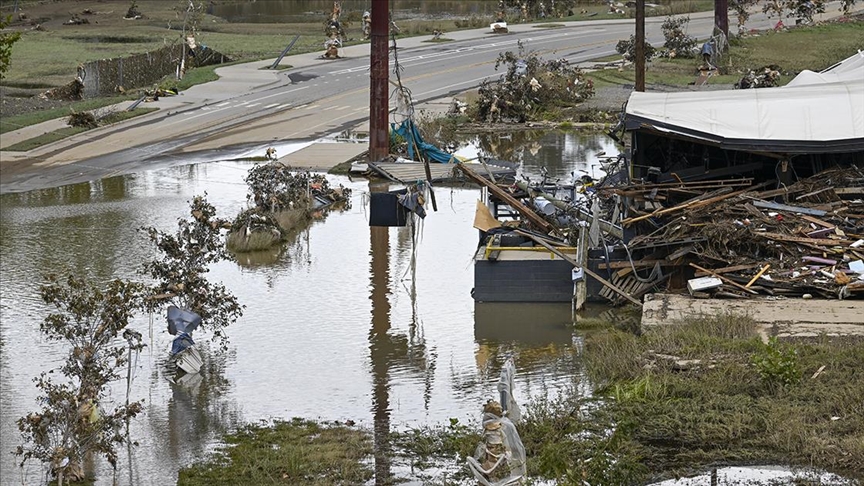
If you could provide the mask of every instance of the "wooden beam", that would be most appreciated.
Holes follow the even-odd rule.
[[[660,260],[654,259],[646,259],[644,260],[637,260],[632,262],[632,266],[639,268],[649,268],[659,264],[662,266],[679,266],[680,264],[664,259]],[[627,269],[631,268],[631,261],[613,261],[608,263],[600,263],[598,266],[599,269]]]
[[[821,246],[844,246],[852,243],[852,240],[841,240],[797,237],[774,233],[766,232],[755,232],[754,234],[773,240]]]
[[[688,264],[697,270],[704,272],[709,275],[716,277],[725,282],[747,292],[751,294],[757,295],[758,292],[744,286],[710,270],[706,269],[693,263]]]
[[[757,281],[770,267],[771,266],[770,264],[766,264],[745,286],[747,288],[751,287],[751,285]]]
[[[712,269],[713,274],[720,274],[740,271],[749,270],[758,267],[758,264],[747,264],[745,265],[739,265],[720,268],[716,269]],[[710,273],[699,271],[695,272],[695,277],[699,277],[708,275],[712,275]]]
[[[517,199],[496,185],[477,174],[462,163],[459,163],[455,166],[467,177],[474,182],[486,187],[494,195],[505,202],[526,219],[539,228],[548,233],[554,229],[552,225]]]
[[[694,209],[718,202],[733,197],[740,195],[752,190],[754,188],[750,188],[741,190],[714,197],[710,197],[707,199],[698,199],[692,200],[680,205],[655,211],[645,215],[633,218],[629,218],[621,222],[622,226],[626,226],[631,224],[648,218],[662,215],[686,209]]]
[[[571,257],[565,254],[543,240],[528,233],[516,229],[516,232],[531,239],[574,266],[575,267],[582,268],[584,272],[600,282],[602,284],[631,302],[640,307],[643,306],[641,302],[607,280],[597,274],[585,266],[585,267],[580,266],[578,262]]]

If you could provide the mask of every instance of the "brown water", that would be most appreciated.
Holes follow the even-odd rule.
[[[330,177],[353,190],[353,207],[315,222],[281,251],[249,256],[213,266],[210,278],[224,283],[246,307],[245,315],[229,329],[231,344],[227,354],[205,349],[205,370],[176,384],[164,364],[172,340],[161,316],[138,318],[134,324],[149,344],[137,360],[131,396],[145,399],[145,413],[132,423],[132,438],[142,444],[121,455],[118,484],[155,485],[173,484],[179,468],[203,456],[223,432],[241,423],[273,418],[350,419],[381,433],[414,425],[475,420],[485,399],[496,396],[495,382],[505,357],[516,356],[518,401],[556,393],[575,382],[588,389],[579,372],[580,334],[572,329],[569,305],[475,305],[469,294],[473,285],[472,258],[479,234],[471,227],[478,188],[436,188],[439,210],[426,217],[415,249],[408,229],[368,227],[368,192],[387,188],[371,186],[366,180]],[[246,187],[242,180],[251,163],[213,162],[147,172],[65,187],[0,197],[0,476],[2,484],[21,484],[21,473],[9,452],[20,442],[14,420],[37,408],[32,377],[59,364],[64,351],[41,335],[38,326],[48,310],[37,297],[42,274],[71,272],[97,280],[134,277],[142,262],[155,254],[138,227],[148,225],[173,232],[178,218],[188,217],[188,200],[204,191],[223,217],[232,217],[246,205]],[[520,151],[525,173],[536,173],[539,164],[549,164],[556,174],[591,166],[578,151],[567,151],[577,145],[614,150],[603,137],[547,134],[539,138],[545,162]],[[38,483],[41,469],[35,464],[24,470],[27,484]],[[125,383],[116,385],[111,398],[120,401],[125,397]],[[102,465],[98,484],[110,484],[111,473]],[[195,338],[205,346],[210,336],[198,330]],[[410,273],[412,253],[416,258],[416,272]]]

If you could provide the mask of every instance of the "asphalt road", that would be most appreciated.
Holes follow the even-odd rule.
[[[194,87],[176,99],[163,97],[161,110],[114,126],[88,132],[5,161],[0,179],[0,194],[62,185],[147,169],[228,158],[257,146],[297,140],[310,140],[349,129],[368,120],[369,88],[369,44],[344,48],[340,60],[323,60],[314,55],[285,57],[282,64],[291,64],[294,68],[276,72],[259,69],[272,61],[222,68],[217,72],[224,77],[218,81]],[[633,20],[558,23],[556,28],[528,25],[511,26],[510,33],[494,35],[483,29],[446,33],[452,42],[426,43],[427,37],[397,40],[401,80],[418,104],[450,96],[478,86],[483,80],[500,76],[493,67],[500,52],[517,49],[517,42],[547,58],[565,58],[573,64],[612,54],[618,40],[628,38],[634,30]],[[711,34],[713,13],[692,14],[688,32],[700,39]],[[646,35],[654,46],[662,45],[661,18],[649,18],[646,22]],[[753,28],[765,28],[776,22],[755,14],[747,25]],[[391,80],[395,81],[393,56],[391,51]]]

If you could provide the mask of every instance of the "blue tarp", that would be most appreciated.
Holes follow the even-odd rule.
[[[391,123],[391,136],[398,135],[404,138],[408,143],[408,155],[411,160],[419,160],[415,154],[415,144],[420,153],[419,155],[431,161],[442,163],[458,162],[459,160],[452,155],[438,148],[431,144],[424,142],[416,125],[410,119],[406,119],[400,124]]]

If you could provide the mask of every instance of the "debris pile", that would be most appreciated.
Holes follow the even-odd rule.
[[[291,231],[309,220],[312,211],[328,208],[338,202],[343,209],[350,205],[351,189],[341,186],[333,188],[324,175],[301,171],[293,171],[289,167],[278,162],[262,165],[257,165],[250,169],[245,180],[249,188],[247,199],[253,205],[237,216],[232,224],[232,229],[228,236],[228,247],[234,251],[253,251],[267,249],[283,241]]]
[[[508,51],[500,54],[496,64],[496,70],[503,65],[507,68],[505,74],[498,80],[484,81],[478,90],[477,113],[480,122],[510,122],[523,123],[537,118],[545,110],[556,109],[581,103],[594,95],[594,87],[592,81],[584,78],[583,73],[578,67],[572,66],[564,59],[543,60],[535,53],[527,53],[520,41],[517,52]]]
[[[766,189],[766,184],[755,184],[749,178],[675,183],[637,183],[606,190],[631,199],[630,214],[637,214],[620,222],[637,234],[628,243],[629,252],[645,255],[642,260],[630,262],[634,268],[649,268],[656,265],[694,268],[697,279],[687,281],[690,293],[698,297],[705,296],[745,298],[755,295],[836,298],[864,295],[864,171],[854,165],[846,168],[833,168],[779,189]]]
[[[777,87],[780,74],[780,67],[776,65],[769,65],[756,70],[751,70],[742,77],[734,86],[737,89],[763,88],[770,87]]]

